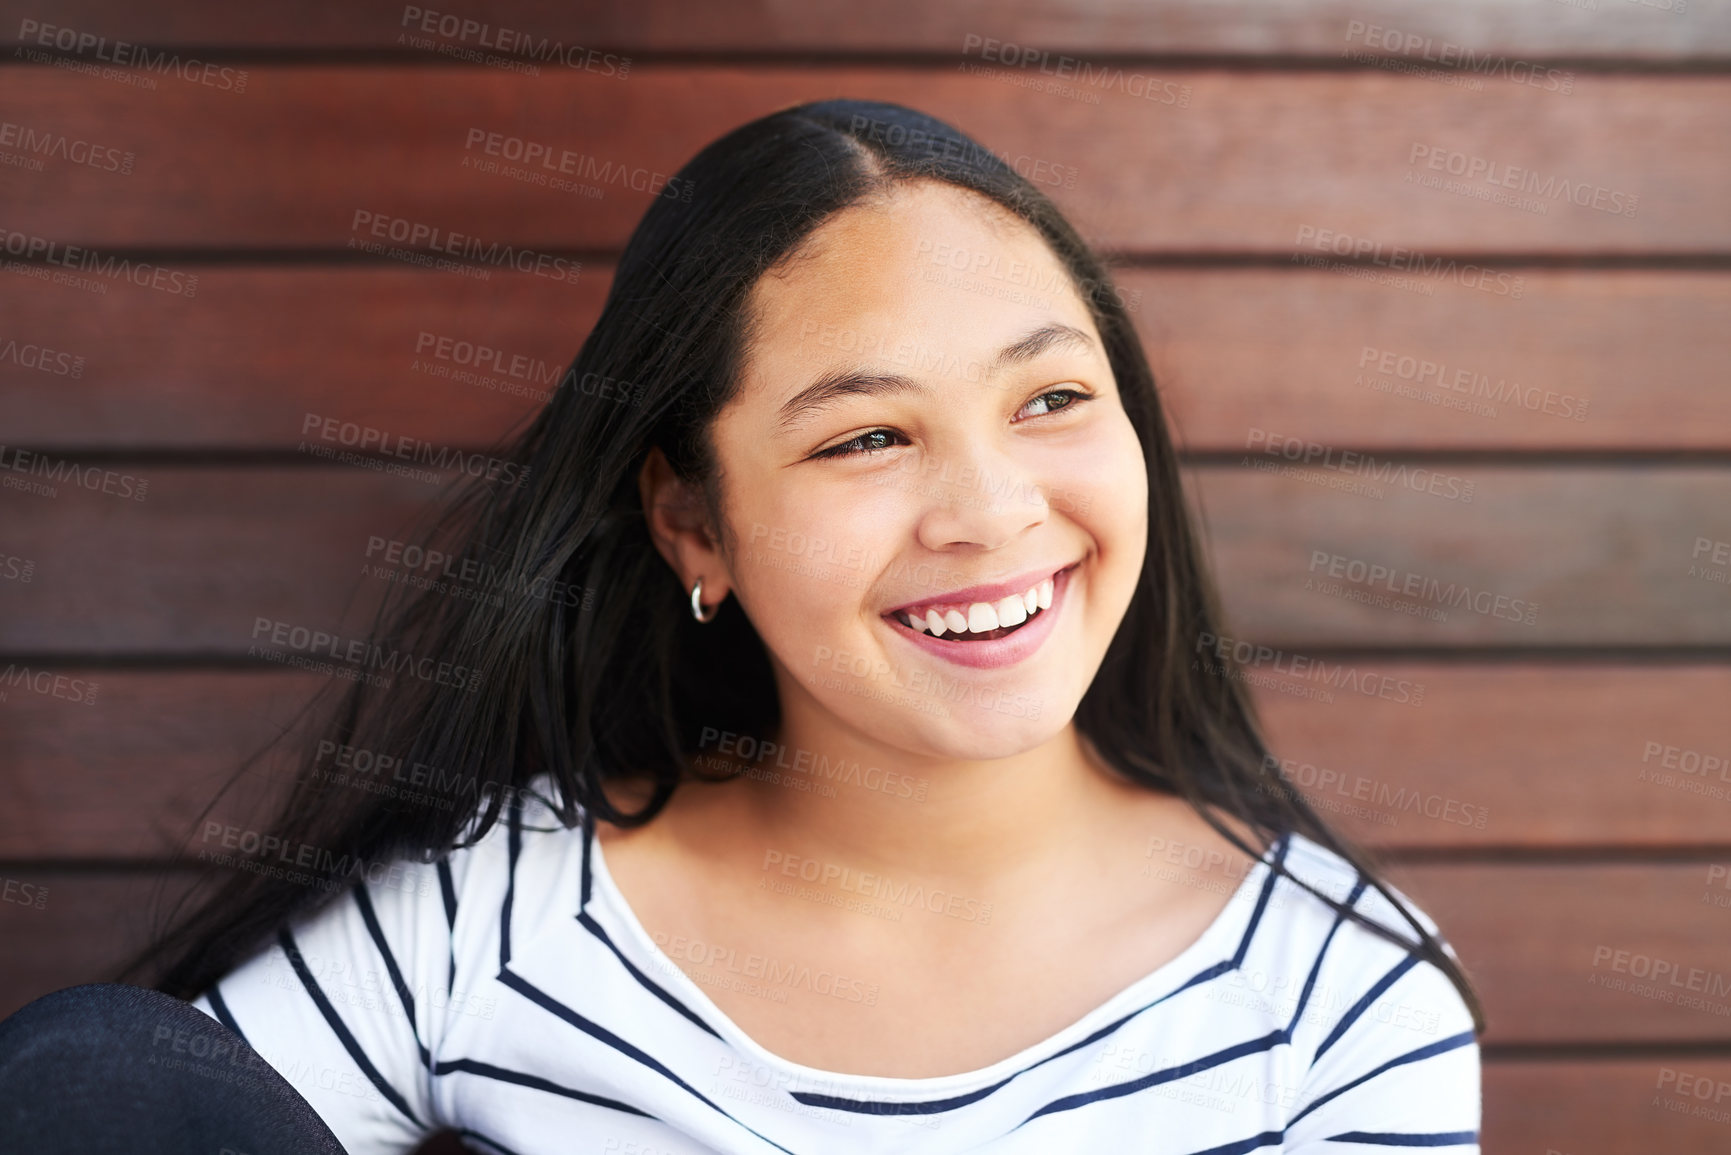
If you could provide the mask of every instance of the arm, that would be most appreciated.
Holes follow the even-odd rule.
[[[1319,1043],[1288,1124],[1285,1150],[1300,1155],[1424,1149],[1456,1155],[1477,1155],[1481,1105],[1479,1052],[1469,1010],[1442,970],[1412,958],[1394,958],[1364,986],[1363,994],[1344,1010]]]
[[[451,931],[445,898],[451,892],[449,867],[403,861],[376,868],[309,918],[282,930],[270,945],[220,980],[191,1004],[235,1030],[307,1100],[352,1155],[410,1152],[439,1125],[430,1096],[431,1053],[436,1050],[451,980]]]

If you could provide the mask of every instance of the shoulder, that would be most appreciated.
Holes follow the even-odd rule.
[[[1397,902],[1455,959],[1455,951],[1434,919],[1399,888],[1383,879],[1381,890],[1347,859],[1301,834],[1289,834],[1266,858],[1278,862],[1291,877],[1267,878],[1265,908],[1246,962],[1264,973],[1279,972],[1276,980],[1289,995],[1294,1046],[1305,1045],[1317,1059],[1340,1047],[1379,1035],[1377,1050],[1409,1044],[1416,1048],[1474,1033],[1468,1003],[1443,968],[1421,957],[1416,947],[1419,936]],[[1342,914],[1316,893],[1346,906],[1365,921]],[[1401,941],[1380,934],[1364,921],[1384,928]]]
[[[568,905],[573,911],[583,864],[582,808],[573,804],[570,824],[561,816],[557,790],[550,776],[543,775],[505,794],[496,820],[483,832],[479,832],[482,811],[478,808],[465,827],[458,845],[422,869],[440,875],[450,912],[452,935],[458,939],[496,930],[507,899],[516,918],[533,917],[543,908]]]
[[[1476,1032],[1468,1003],[1444,968],[1423,958],[1414,947],[1419,935],[1397,906],[1397,900],[1453,959],[1455,953],[1433,918],[1385,879],[1386,896],[1348,860],[1300,834],[1290,834],[1267,857],[1302,881],[1403,941],[1394,941],[1339,911],[1290,877],[1265,877],[1263,918],[1248,948],[1239,977],[1251,989],[1264,985],[1261,1008],[1290,1042],[1289,1099],[1293,1106],[1289,1139],[1299,1143],[1324,1139],[1342,1130],[1423,1134],[1427,1140],[1465,1142],[1460,1137],[1478,1132],[1480,1106],[1480,1063]]]
[[[1335,923],[1340,915],[1320,895],[1339,903],[1408,940],[1415,940],[1418,934],[1402,912],[1402,906],[1425,931],[1442,940],[1442,932],[1435,920],[1406,894],[1386,879],[1373,880],[1345,857],[1302,834],[1294,831],[1278,841],[1264,858],[1279,861],[1287,877],[1279,878],[1274,890],[1282,907],[1290,908],[1292,917],[1318,925]],[[1370,942],[1387,942],[1372,930],[1350,919],[1362,933],[1347,934],[1344,943],[1357,953],[1370,949]],[[1402,949],[1392,942],[1387,948],[1398,956]]]

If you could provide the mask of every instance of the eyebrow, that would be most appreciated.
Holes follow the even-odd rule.
[[[782,405],[778,415],[781,428],[789,429],[801,423],[814,413],[848,396],[883,396],[904,393],[930,393],[929,387],[905,375],[878,373],[842,368],[827,372]],[[1083,331],[1062,323],[1047,323],[1000,350],[987,367],[985,375],[990,376],[1003,366],[1028,362],[1055,348],[1070,346],[1085,349],[1096,349],[1096,341]]]

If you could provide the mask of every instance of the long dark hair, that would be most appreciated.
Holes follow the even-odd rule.
[[[125,969],[152,973],[158,990],[191,999],[256,951],[281,924],[330,900],[358,867],[407,857],[429,862],[486,834],[516,793],[548,774],[554,811],[568,827],[595,817],[624,827],[650,822],[685,777],[703,728],[763,735],[779,722],[776,690],[761,639],[731,598],[711,625],[698,627],[647,532],[637,476],[651,448],[660,447],[675,473],[715,499],[717,473],[706,431],[738,385],[752,286],[833,214],[902,181],[937,180],[985,195],[1039,231],[1089,307],[1146,459],[1150,498],[1148,547],[1137,591],[1075,718],[1078,728],[1113,767],[1139,784],[1183,797],[1222,835],[1255,858],[1280,834],[1298,831],[1350,861],[1410,924],[1411,939],[1316,890],[1336,910],[1443,969],[1483,1030],[1482,1010],[1460,965],[1381,879],[1367,855],[1330,831],[1270,758],[1237,667],[1211,645],[1220,618],[1183,491],[1175,451],[1140,342],[1105,267],[1046,196],[994,154],[944,122],[895,104],[837,99],[788,108],[740,127],[700,150],[648,209],[622,252],[604,309],[551,401],[498,455],[515,468],[460,486],[425,529],[427,547],[465,561],[482,597],[393,584],[372,630],[379,652],[442,660],[448,675],[345,682],[306,741],[267,845],[314,848],[297,859],[314,882],[243,870],[230,873]],[[333,752],[348,750],[350,768],[385,757],[418,769],[413,797],[332,783]],[[633,813],[615,808],[602,783],[622,776],[647,780],[649,800]],[[1237,817],[1266,842],[1251,848],[1212,811]]]

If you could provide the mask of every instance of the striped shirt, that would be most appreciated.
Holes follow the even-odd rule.
[[[594,835],[563,826],[540,799],[520,795],[485,838],[434,863],[403,862],[360,881],[325,908],[301,918],[193,1002],[243,1037],[306,1098],[352,1155],[411,1151],[434,1130],[456,1129],[473,1150],[511,1155],[694,1155],[700,1153],[847,1155],[866,1153],[1037,1155],[1085,1151],[1204,1155],[1386,1151],[1414,1147],[1478,1153],[1479,1055],[1467,1007],[1441,970],[1347,919],[1270,867],[1273,862],[1395,930],[1405,923],[1346,861],[1300,834],[1286,834],[1229,884],[1233,898],[1192,945],[1058,1033],[986,1068],[934,1078],[902,1078],[831,1073],[781,1059],[746,1036],[650,937],[613,883]],[[722,981],[768,987],[804,980],[745,962]]]

